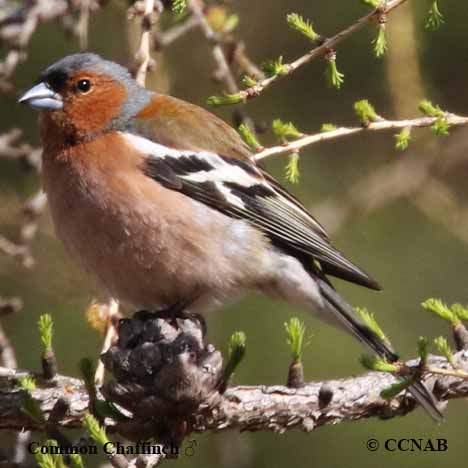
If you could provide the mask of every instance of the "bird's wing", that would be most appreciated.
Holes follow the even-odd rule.
[[[203,108],[170,96],[162,95],[155,95],[148,105],[143,108],[136,116],[134,123],[137,133],[163,145],[180,150],[206,151],[247,160],[251,159],[252,155],[249,148],[233,128]]]
[[[322,273],[332,275],[374,289],[380,289],[377,283],[340,253],[332,246],[325,230],[307,211],[300,202],[277,183],[271,176],[255,165],[236,132],[226,124],[211,114],[192,105],[165,97],[171,99],[169,108],[157,109],[161,102],[153,101],[153,111],[141,112],[134,133],[123,133],[128,143],[146,156],[143,169],[146,174],[167,188],[178,191],[231,217],[245,220],[260,230],[279,248],[302,258],[312,257],[315,261],[314,268],[319,267]],[[185,113],[179,118],[179,105],[186,106],[194,114],[189,118]],[[164,122],[165,128],[176,128],[169,138],[159,126],[159,121]],[[194,129],[192,120],[198,115],[202,120],[206,118],[208,122],[198,122]],[[164,119],[173,116],[172,125]],[[155,122],[155,112],[158,116]]]

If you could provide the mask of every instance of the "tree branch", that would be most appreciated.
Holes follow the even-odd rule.
[[[41,216],[45,209],[47,203],[45,194],[40,188],[39,191],[27,200],[23,207],[23,221],[21,225],[20,239],[18,243],[10,240],[2,235],[0,235],[0,252],[19,259],[26,268],[31,268],[34,264],[34,259],[31,252],[30,246],[37,232],[39,223]],[[41,171],[41,157],[42,149],[32,147],[28,144],[21,141],[22,135],[22,131],[17,128],[13,128],[0,135],[0,159],[18,160],[27,169],[32,169],[38,173]]]
[[[40,24],[61,19],[66,31],[80,38],[82,46],[85,39],[84,33],[86,29],[90,10],[96,10],[106,1],[94,2],[87,0],[76,0],[72,1],[62,0],[36,0],[28,2],[10,2],[6,5],[2,5],[2,17],[0,21],[0,38],[7,46],[6,54],[0,60],[0,91],[9,92],[16,88],[8,81],[13,75],[19,64],[25,61],[27,57],[27,47]]]
[[[12,314],[10,313],[15,313],[22,309],[23,305],[23,303],[21,299],[16,297],[6,298],[4,298],[0,296],[0,318],[5,315]],[[6,366],[9,367],[11,366]],[[17,366],[12,366],[15,367]]]
[[[318,134],[307,135],[286,144],[268,148],[263,150],[255,155],[254,159],[258,161],[277,154],[297,152],[304,147],[318,143],[364,132],[392,130],[408,128],[410,129],[415,128],[431,127],[439,119],[436,117],[424,117],[410,120],[398,120],[394,121],[385,119],[370,123],[366,126],[352,127],[341,127],[331,131],[316,133]],[[468,125],[468,117],[461,116],[449,113],[445,117],[446,121],[451,127]]]
[[[6,131],[0,135],[0,159],[18,160],[28,168],[30,168],[38,172],[41,170],[41,154],[42,150],[39,148],[33,148],[28,144],[21,141],[23,134],[22,130],[18,128],[13,128],[7,131]]]
[[[154,41],[156,48],[162,48],[168,46],[187,33],[192,30],[199,26],[199,20],[195,16],[191,16],[182,23],[178,24],[163,32],[156,32],[154,35]]]
[[[196,18],[201,29],[206,39],[213,44],[212,53],[217,65],[218,72],[217,73],[220,79],[224,82],[229,93],[235,93],[238,91],[238,87],[229,65],[222,47],[217,39],[216,35],[207,20],[203,11],[203,6],[200,2],[200,0],[189,0],[187,7],[191,11],[192,15]]]
[[[154,0],[144,0],[144,10],[141,21],[141,36],[139,48],[135,56],[136,66],[135,79],[141,87],[145,87],[146,77],[148,70],[152,65],[151,50],[151,32],[154,21],[153,15],[157,4]]]
[[[235,93],[239,97],[239,101],[250,99],[257,96],[283,76],[290,75],[299,68],[315,59],[324,56],[346,39],[363,28],[369,23],[380,16],[385,15],[389,13],[407,1],[408,0],[392,0],[383,3],[378,7],[368,14],[362,17],[349,27],[341,31],[332,37],[322,41],[319,46],[315,47],[305,54],[292,62],[284,65],[284,72],[261,80],[253,86]]]
[[[201,407],[191,417],[192,430],[199,432],[230,429],[243,430],[270,430],[281,433],[294,428],[306,431],[325,425],[374,417],[389,418],[406,414],[415,408],[415,400],[404,392],[387,404],[380,396],[380,392],[397,382],[391,374],[370,372],[357,377],[308,383],[303,388],[295,389],[282,386],[240,386],[228,388],[215,405],[208,408]],[[79,427],[87,410],[89,401],[82,381],[70,377],[58,376],[54,384],[44,381],[40,375],[34,375],[38,388],[31,393],[38,402],[47,419],[58,399],[66,396],[70,404],[69,411],[56,423],[62,427]],[[0,429],[28,429],[41,431],[45,429],[29,418],[21,409],[20,389],[16,380],[32,374],[24,371],[0,368]],[[468,397],[468,380],[455,376],[449,363],[443,357],[430,355],[427,367],[441,370],[448,375],[428,376],[426,384],[435,391],[442,400]],[[459,369],[468,372],[468,351],[464,350],[454,355]],[[325,388],[327,395],[333,395],[327,404],[323,397]],[[417,366],[418,360],[408,361],[409,366]],[[108,428],[116,424],[110,422]]]

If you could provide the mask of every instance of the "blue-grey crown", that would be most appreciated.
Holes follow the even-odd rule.
[[[77,53],[65,57],[51,65],[41,74],[40,80],[45,82],[54,89],[59,92],[60,86],[64,84],[67,78],[78,71],[85,70],[97,74],[106,75],[124,85],[126,89],[128,98],[126,102],[123,103],[121,112],[118,118],[114,119],[111,125],[114,128],[119,128],[127,126],[132,118],[137,114],[139,110],[148,104],[153,94],[153,93],[140,86],[132,77],[128,69],[114,62],[105,59],[94,53]]]

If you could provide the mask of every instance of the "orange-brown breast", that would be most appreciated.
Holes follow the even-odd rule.
[[[46,151],[44,155],[44,177],[51,210],[57,232],[71,254],[88,273],[96,278],[103,289],[114,296],[137,307],[154,307],[159,304],[169,304],[203,291],[223,291],[233,288],[250,276],[257,276],[258,262],[251,261],[266,241],[263,236],[240,221],[233,220],[177,192],[164,188],[145,175],[140,169],[142,158],[117,133],[104,135],[93,141],[54,154]]]

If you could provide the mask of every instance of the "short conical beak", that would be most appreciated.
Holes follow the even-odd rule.
[[[57,110],[63,108],[63,101],[60,95],[56,93],[51,89],[44,83],[40,82],[25,93],[18,101],[20,103],[26,103],[33,107],[33,108],[49,110]]]

